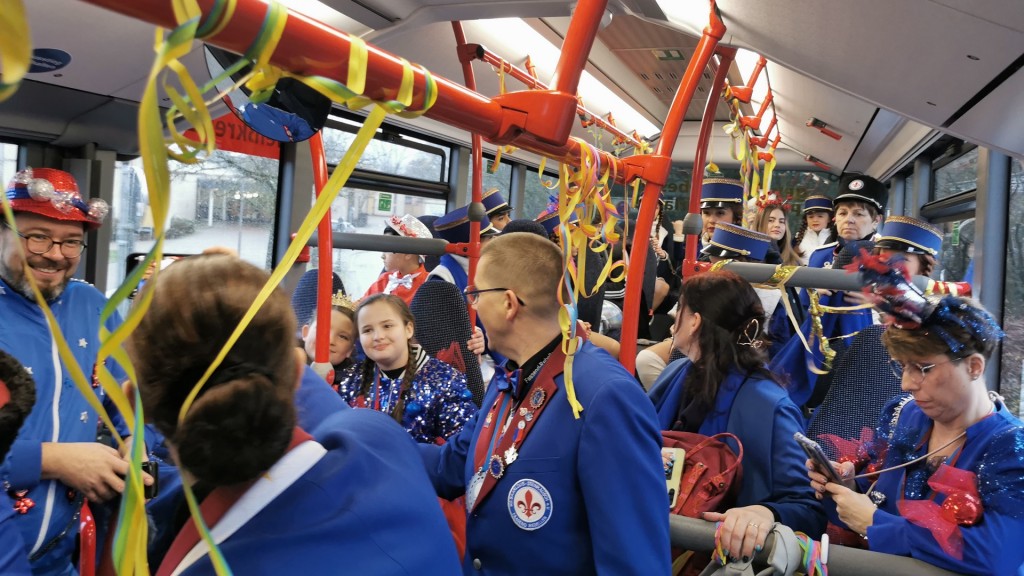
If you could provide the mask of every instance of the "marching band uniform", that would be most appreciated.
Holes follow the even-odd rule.
[[[1009,544],[1024,539],[1024,425],[997,399],[994,413],[967,428],[965,441],[961,448],[946,460],[945,465],[975,473],[982,514],[971,525],[947,526],[959,532],[963,540],[962,559],[957,559],[944,551],[931,531],[904,518],[897,509],[901,501],[933,501],[940,506],[952,495],[934,491],[927,483],[932,472],[926,461],[880,474],[871,495],[878,506],[866,534],[870,550],[886,553],[913,557],[944,569],[967,574],[1008,574],[1024,575],[1024,546]],[[886,468],[908,462],[926,454],[932,423],[912,399],[898,398],[883,411],[877,438],[889,440],[882,466]],[[825,499],[832,522],[842,525],[831,499]],[[861,478],[858,482],[861,492],[868,493],[870,480]],[[943,518],[934,518],[937,524],[953,524]]]
[[[464,573],[507,574],[666,574],[670,573],[666,491],[660,451],[661,441],[651,404],[633,378],[615,360],[587,341],[574,356],[573,375],[575,394],[584,407],[577,421],[567,402],[563,372],[565,357],[557,338],[512,374],[498,373],[487,390],[482,411],[443,447],[420,444],[427,470],[440,497],[451,498],[466,493],[468,516]]]
[[[368,288],[363,297],[364,298],[376,293],[392,294],[402,299],[409,306],[418,288],[427,280],[428,274],[423,264],[424,259],[421,255],[419,268],[409,274],[402,274],[400,270],[386,271]],[[406,215],[402,217],[392,216],[386,221],[385,235],[395,235],[403,237],[420,238],[433,238],[432,234],[425,224],[410,215]]]
[[[723,222],[717,224],[708,245],[704,247],[702,255],[710,258],[729,259],[751,262],[764,262],[772,243],[771,238],[765,234]],[[773,357],[790,339],[794,333],[794,328],[781,298],[787,298],[798,322],[802,317],[801,299],[794,288],[786,287],[783,295],[776,289],[755,287],[755,291],[760,299],[766,316],[768,332],[772,339],[769,351],[769,357]]]
[[[706,415],[697,430],[686,429],[706,435],[728,432],[737,436],[743,444],[744,453],[742,482],[735,506],[761,505],[771,509],[777,520],[796,530],[811,534],[821,534],[825,527],[825,514],[807,481],[804,454],[793,438],[794,432],[804,432],[803,423],[799,410],[789,398],[785,388],[771,380],[744,374],[733,368],[719,387],[713,410]],[[661,374],[648,393],[657,411],[660,429],[671,430],[679,418],[685,393],[686,376],[693,365],[689,359],[683,358],[672,362]]]
[[[821,230],[816,232],[808,228],[804,230],[804,234],[800,242],[795,248],[800,257],[801,265],[809,265],[810,255],[819,248],[829,243],[827,241],[832,233],[831,226],[827,226]],[[806,218],[807,212],[818,211],[825,211],[833,215],[833,201],[825,196],[816,195],[807,197],[804,201],[802,212],[802,218]]]
[[[482,196],[482,203],[488,217],[491,221],[506,214],[510,214],[513,210],[500,192],[498,188],[493,188],[484,192]],[[498,231],[504,231],[502,226]]]
[[[416,372],[412,380],[403,418],[402,425],[417,442],[434,443],[439,439],[446,439],[458,432],[477,409],[472,400],[472,394],[467,388],[465,375],[442,361],[430,357],[418,346],[414,346]],[[389,414],[399,398],[404,372],[393,377],[378,369],[374,369],[375,384],[371,387],[367,398],[360,395],[363,384],[363,363],[358,363],[342,371],[339,381],[338,393],[345,402],[352,406],[362,408],[369,407]],[[373,362],[368,359],[363,362]]]
[[[458,558],[443,516],[422,469],[408,464],[417,458],[413,442],[384,415],[368,410],[341,410],[312,431],[317,441],[297,427],[290,450],[262,477],[242,487],[218,487],[200,505],[228,565],[235,574],[332,574],[341,569],[351,574],[396,575],[418,574],[448,576],[458,572]],[[207,547],[200,539],[193,523],[187,521],[161,565],[157,576],[214,574]]]
[[[700,209],[727,208],[734,211],[743,205],[743,184],[739,180],[720,178],[707,178],[702,181]],[[698,238],[698,260],[705,260],[708,256],[704,255],[705,243],[711,239],[700,234]],[[727,222],[731,224],[735,221],[731,219]],[[716,222],[716,227],[720,224]]]
[[[435,236],[451,243],[468,243],[470,239],[470,222],[468,212],[468,207],[464,206],[446,214],[434,222]],[[456,285],[460,291],[464,291],[468,284],[468,257],[446,254],[441,256],[439,265],[428,275],[428,280],[439,279]],[[492,226],[489,220],[485,215],[480,223],[480,238],[501,233]]]

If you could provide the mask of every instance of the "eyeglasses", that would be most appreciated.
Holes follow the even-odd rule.
[[[473,285],[468,285],[466,289],[463,292],[469,304],[476,305],[479,299],[479,295],[486,292],[511,291],[509,288],[498,288],[478,289]],[[516,294],[516,299],[520,306],[525,306],[525,304]]]
[[[955,358],[944,361],[928,364],[921,364],[916,362],[904,363],[894,359],[890,359],[889,363],[892,373],[898,378],[902,379],[904,374],[908,374],[914,382],[919,383],[923,381],[927,377],[931,370],[938,366],[943,364],[959,362],[961,358]]]
[[[57,245],[65,258],[75,258],[79,257],[87,246],[81,239],[73,239],[61,241],[57,241],[48,236],[40,234],[24,234],[17,232],[15,233],[26,241],[26,247],[29,252],[38,255],[44,255],[50,251],[54,245]]]

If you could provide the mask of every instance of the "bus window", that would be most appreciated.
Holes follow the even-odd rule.
[[[501,194],[508,202],[512,202],[510,191],[511,189],[511,181],[512,167],[509,163],[502,161],[492,173],[491,169],[493,165],[494,159],[484,156],[483,161],[484,169],[482,179],[482,193],[497,187]],[[473,180],[473,165],[470,161],[470,169],[466,194],[466,199],[470,198],[472,192],[471,188]],[[535,215],[518,215],[513,212],[513,218],[526,217],[532,217]]]
[[[968,152],[951,161],[935,171],[934,184],[934,199],[936,200],[975,189],[977,184],[977,175],[978,147]]]
[[[1014,413],[1020,415],[1021,396],[1022,372],[1024,365],[1024,230],[1019,226],[1012,224],[1024,220],[1024,167],[1020,158],[1011,159],[1009,215],[1009,226],[1006,250],[1003,318],[1003,327],[1007,336],[1002,343],[1000,393],[1005,397],[1007,405]]]
[[[976,238],[975,219],[971,217],[953,222],[949,222],[937,225],[943,232],[943,242],[941,251],[938,256],[939,266],[937,270],[933,272],[932,277],[946,282],[973,282],[973,260]]]
[[[171,200],[166,231],[164,252],[192,254],[212,246],[223,246],[237,250],[242,258],[264,268],[268,267],[272,232],[276,212],[275,205],[277,190],[278,160],[219,150],[202,163],[193,165],[171,162]],[[125,274],[125,257],[132,252],[146,252],[153,247],[153,216],[150,209],[141,159],[118,163],[113,190],[112,213],[115,219],[114,242],[109,253],[108,286],[117,287]]]
[[[17,170],[17,162],[18,146],[13,144],[0,143],[0,176],[5,187]]]
[[[339,232],[379,235],[384,233],[386,219],[392,215],[410,214],[414,216],[432,215],[441,216],[446,212],[446,201],[442,198],[428,198],[395,193],[344,187],[332,205],[332,231]],[[382,252],[343,249],[334,251],[332,258],[333,269],[342,280],[347,292],[355,299],[362,296],[383,271]],[[311,250],[311,267],[317,267],[317,247]]]

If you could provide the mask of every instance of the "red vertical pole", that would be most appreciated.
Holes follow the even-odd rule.
[[[315,362],[320,363],[329,363],[331,301],[333,285],[333,270],[332,263],[333,243],[331,225],[331,213],[329,209],[324,218],[318,225],[318,276],[317,289]],[[309,141],[311,151],[316,195],[319,197],[328,180],[328,170],[321,133],[317,132]]]
[[[654,154],[666,158],[670,158],[688,107],[702,75],[715,51],[719,40],[723,37],[726,28],[718,16],[715,1],[711,0],[710,22],[703,32],[673,100]],[[635,369],[636,343],[643,280],[649,242],[635,240],[630,255],[630,265],[627,275],[619,360],[630,373]],[[648,234],[652,227],[657,205],[670,163],[662,163],[664,173],[655,176],[645,188],[636,225],[636,234]]]
[[[559,60],[550,85],[553,90],[575,96],[578,91],[578,84],[586,64],[607,5],[607,0],[582,0],[577,3],[561,49]]]
[[[700,196],[708,147],[718,105],[728,72],[736,53],[736,49],[730,48],[722,48],[717,51],[719,58],[719,64],[703,115],[697,143],[694,163],[692,171],[688,213],[693,214],[699,213]],[[698,235],[687,235],[685,245],[684,261],[696,261],[697,253]]]
[[[472,178],[471,201],[476,207],[470,206],[470,244],[468,257],[469,263],[467,274],[469,284],[474,283],[479,258],[480,246],[480,221],[472,219],[475,208],[482,209],[482,173],[483,169],[482,138],[478,133],[474,132],[471,137],[472,157]],[[463,61],[462,65],[466,87],[472,91],[476,91],[475,75],[473,70],[471,61]],[[457,43],[457,50],[467,43],[464,31],[460,22],[451,22]],[[476,325],[476,309],[467,303],[468,316],[471,328]]]

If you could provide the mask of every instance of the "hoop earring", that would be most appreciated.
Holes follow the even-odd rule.
[[[747,324],[743,332],[737,341],[737,344],[741,346],[748,346],[759,350],[763,345],[763,341],[757,338],[760,328],[760,321],[756,318],[752,318]]]

